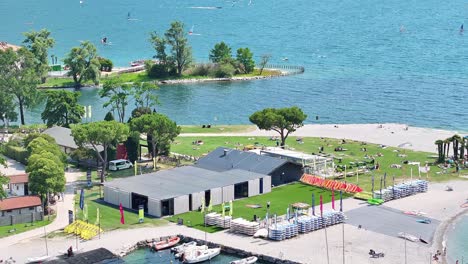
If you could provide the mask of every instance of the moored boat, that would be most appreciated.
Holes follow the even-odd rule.
[[[177,246],[176,246],[172,248],[171,249],[172,252],[176,252],[177,253],[184,250],[185,249],[190,246],[195,246],[196,244],[196,242],[194,241],[190,241],[192,242],[185,243],[181,245]]]
[[[46,256],[34,257],[28,258],[26,263],[41,263],[51,258],[51,256],[45,255]]]
[[[179,237],[175,236],[159,242],[155,243],[153,246],[154,249],[159,251],[165,249],[170,248],[179,243],[180,239]]]
[[[414,242],[419,241],[419,238],[416,237],[412,235],[402,232],[398,233],[398,236],[401,238]]]
[[[186,254],[184,257],[184,263],[197,263],[212,259],[213,258],[220,254],[221,250],[221,248],[210,248],[212,249],[200,250],[195,250],[191,252]]]
[[[250,264],[255,263],[258,259],[258,258],[254,256],[250,256],[250,257],[234,261],[230,262],[230,264]]]
[[[431,220],[427,218],[423,219],[417,219],[416,221],[420,223],[429,224],[431,223]]]
[[[181,250],[177,253],[175,255],[176,258],[180,258],[181,257],[185,254],[190,254],[190,252],[197,250],[205,250],[209,248],[205,245],[198,246],[194,245],[193,245],[191,246],[190,246]]]

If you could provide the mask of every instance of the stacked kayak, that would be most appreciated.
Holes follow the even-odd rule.
[[[260,227],[259,223],[255,222],[251,222],[246,220],[242,218],[237,218],[235,219],[230,221],[230,231],[234,233],[238,233],[243,234],[250,236],[252,236],[258,231]]]
[[[384,200],[376,198],[371,198],[373,199],[368,199],[367,202],[368,204],[373,205],[380,205],[384,203]]]

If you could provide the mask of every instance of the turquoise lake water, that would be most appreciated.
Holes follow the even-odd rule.
[[[455,263],[458,259],[460,264],[461,264],[463,258],[464,263],[468,263],[468,214],[460,217],[460,219],[457,219],[451,230],[448,231],[447,250],[448,259],[449,263]]]
[[[358,123],[397,122],[420,126],[468,130],[468,115],[466,111],[468,88],[468,32],[460,35],[459,30],[461,23],[467,23],[468,2],[461,0],[454,0],[449,3],[437,0],[418,1],[414,0],[363,1],[345,0],[311,1],[305,0],[289,1],[269,0],[238,0],[234,6],[231,1],[213,0],[188,0],[180,1],[158,0],[83,0],[83,5],[77,0],[1,0],[0,5],[0,39],[19,44],[23,38],[21,33],[32,29],[49,28],[56,40],[56,46],[50,53],[62,58],[67,51],[82,40],[90,40],[96,44],[101,55],[112,59],[117,65],[124,66],[130,61],[141,58],[150,58],[154,53],[148,41],[149,31],[163,32],[173,20],[178,19],[186,24],[187,32],[193,25],[196,35],[188,36],[197,61],[207,61],[209,51],[218,41],[227,41],[234,49],[250,46],[257,58],[264,53],[272,54],[272,63],[304,66],[307,71],[302,75],[261,81],[163,86],[159,92],[161,104],[158,109],[182,124],[231,124],[248,123],[248,115],[265,107],[301,106],[309,116],[308,123],[314,122],[317,114],[320,118],[318,123]],[[103,100],[97,97],[94,89],[84,89],[81,103],[94,106],[94,119],[101,119],[106,111],[102,109]],[[28,113],[27,122],[40,122],[40,107]],[[113,45],[102,46],[99,41],[105,35]],[[201,6],[221,6],[216,10],[193,8]],[[132,20],[126,20],[129,12]]]

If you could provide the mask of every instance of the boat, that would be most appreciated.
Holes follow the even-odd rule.
[[[194,241],[190,241],[192,242],[185,243],[181,245],[173,247],[172,249],[171,247],[171,251],[174,252],[178,253],[178,252],[182,251],[190,246],[196,246],[196,242]]]
[[[248,264],[255,263],[258,259],[258,258],[254,256],[250,256],[250,257],[234,261],[230,262],[230,264]]]
[[[195,250],[189,253],[184,256],[184,263],[197,263],[212,259],[213,258],[220,254],[221,250],[221,248],[211,248],[213,249],[199,250]]]
[[[382,199],[372,198],[373,199],[368,199],[367,202],[368,204],[375,205],[381,205],[384,201]]]
[[[179,237],[175,236],[159,242],[155,243],[153,246],[154,249],[159,251],[165,249],[170,248],[179,243],[180,239]]]
[[[417,219],[416,221],[420,223],[429,224],[431,223],[431,220],[427,218],[423,219]]]
[[[266,238],[268,235],[268,229],[264,228],[260,229],[252,236],[255,238]]]
[[[130,66],[133,67],[141,66],[145,64],[145,60],[138,60],[130,62]]]
[[[416,237],[407,233],[401,232],[399,234],[398,232],[398,237],[414,242],[418,241],[420,240]]]
[[[45,255],[46,256],[34,257],[28,258],[26,263],[41,263],[51,258],[51,256]]]
[[[181,258],[184,254],[189,254],[193,251],[198,250],[206,250],[209,248],[205,245],[200,246],[192,245],[194,246],[190,246],[182,250],[175,254],[176,259],[177,258]]]
[[[419,216],[427,215],[427,213],[419,211],[414,211],[414,210],[412,211],[404,211],[404,214],[410,215]]]

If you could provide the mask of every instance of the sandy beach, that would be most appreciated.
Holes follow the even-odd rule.
[[[328,124],[324,125],[306,124],[290,135],[292,136],[311,137],[323,137],[363,141],[371,143],[380,144],[396,147],[400,147],[415,150],[436,153],[437,149],[434,142],[439,139],[445,139],[456,134],[466,135],[468,133],[461,131],[454,131],[428,128],[414,127],[408,126],[404,124],[396,124],[390,123],[388,124]],[[224,133],[220,134],[214,133],[199,134],[185,133],[180,136],[246,136],[277,136],[278,134],[273,131],[258,130],[258,128],[253,131],[240,133]]]

